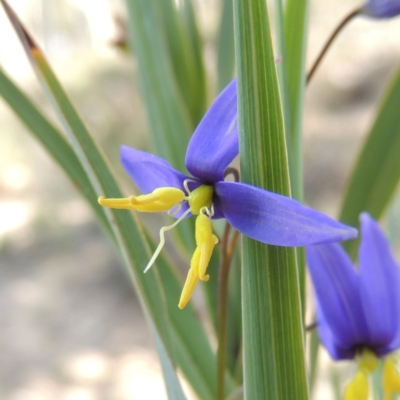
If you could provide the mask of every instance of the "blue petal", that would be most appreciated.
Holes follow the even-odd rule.
[[[176,187],[184,190],[183,185],[183,181],[186,179],[194,179],[188,177],[176,170],[172,168],[170,164],[163,159],[149,153],[137,150],[127,146],[121,146],[121,150],[120,155],[123,166],[134,182],[140,191],[146,194],[151,192],[155,189],[161,187]]]
[[[251,238],[268,244],[284,246],[302,246],[350,239],[355,237],[358,233],[355,229],[342,224],[319,212],[306,207],[294,200],[247,184],[227,182],[216,182],[215,187],[220,207],[225,217],[233,227]]]
[[[390,18],[400,14],[400,0],[369,0],[362,9],[364,13],[374,18]]]
[[[320,332],[322,341],[335,359],[349,358],[357,346],[369,343],[369,337],[358,289],[358,277],[349,258],[339,244],[327,244],[326,245],[312,246],[307,247],[307,262],[317,298],[318,310],[317,321],[321,320],[322,326]]]
[[[342,360],[346,359],[351,360],[355,358],[356,353],[357,349],[350,343],[346,343],[346,345],[351,347],[343,347],[343,344],[337,341],[327,322],[321,307],[317,298],[316,301],[316,309],[318,329],[319,336],[322,343],[329,353],[334,360]]]
[[[386,238],[376,222],[368,214],[364,213],[360,216],[362,231],[362,239],[359,251],[360,279],[360,294],[366,320],[371,337],[371,343],[379,355],[383,355],[389,352],[394,345],[400,347],[399,339],[400,325],[400,270],[395,261],[392,255],[389,244]]]
[[[227,167],[238,154],[237,102],[236,85],[236,79],[234,79],[223,91],[212,104],[195,131],[189,144],[186,155],[186,167],[191,174],[196,177],[207,183],[212,183],[223,179],[223,175],[224,171]]]

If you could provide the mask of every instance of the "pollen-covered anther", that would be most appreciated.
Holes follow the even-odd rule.
[[[218,239],[212,232],[212,227],[210,219],[204,214],[199,214],[196,220],[196,225],[195,236],[197,248],[196,251],[198,248],[200,253],[199,260],[199,278],[204,281],[208,281],[210,275],[206,275],[206,271],[211,258],[214,246],[218,243]]]
[[[384,400],[390,400],[393,393],[400,393],[400,377],[396,368],[395,362],[392,357],[388,357],[384,363],[383,374],[383,387],[385,394]]]
[[[99,204],[110,208],[123,209],[133,209],[142,212],[154,212],[167,211],[169,210],[184,200],[186,194],[181,190],[174,187],[162,187],[154,190],[152,193],[138,196],[132,196],[125,198],[114,199],[112,198],[107,199],[102,196],[98,199]]]
[[[155,189],[152,193],[135,197],[136,196],[131,196],[130,199],[131,203],[135,205],[145,205],[154,203],[154,202],[175,204],[179,203],[185,199],[185,195],[183,191],[177,188],[173,187],[162,187]]]
[[[369,392],[367,375],[363,372],[359,371],[355,377],[348,385],[345,393],[344,400],[368,400]]]
[[[218,239],[212,232],[211,220],[205,214],[199,214],[196,220],[195,234],[196,244],[197,246],[191,260],[191,265],[181,296],[178,306],[181,310],[185,307],[190,299],[196,285],[199,279],[203,281],[208,281],[210,277],[206,272],[209,263],[211,258],[214,246],[218,243]]]

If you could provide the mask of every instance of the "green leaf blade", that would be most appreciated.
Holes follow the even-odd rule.
[[[286,68],[288,83],[288,89],[290,108],[291,156],[290,164],[291,168],[291,180],[293,193],[293,197],[301,201],[303,196],[303,162],[302,133],[305,81],[305,63],[307,46],[308,18],[309,0],[287,0],[285,16],[285,32]]]
[[[216,376],[217,372],[216,367],[216,356],[212,350],[206,333],[196,314],[196,311],[190,301],[183,311],[177,308],[180,292],[183,287],[183,282],[179,278],[166,257],[160,256],[158,263],[158,269],[165,291],[175,295],[166,297],[166,304],[169,311],[173,334],[172,336],[176,352],[180,354],[180,367],[201,399],[205,398],[214,398],[216,393],[216,387],[217,383]],[[230,393],[234,387],[234,383],[231,377],[227,374],[226,380],[227,392]],[[216,281],[216,275],[214,281]]]
[[[127,2],[130,31],[130,44],[138,62],[138,72],[145,104],[147,109],[151,135],[156,153],[169,162],[177,169],[186,172],[185,157],[187,145],[194,127],[176,78],[176,73],[169,52],[168,41],[165,37],[165,29],[158,2],[154,0],[136,0]],[[194,248],[193,231],[193,223],[186,221],[177,227],[176,231],[185,248]],[[170,10],[176,20],[175,10],[171,10],[171,0],[167,0],[161,4]],[[176,37],[175,24],[170,29],[170,35]]]
[[[113,232],[103,208],[98,204],[96,193],[91,183],[74,152],[69,144],[63,136],[42,114],[37,108],[11,80],[7,76],[1,69],[0,72],[0,95],[8,104],[46,149],[53,159],[64,171],[71,180],[74,185],[87,201],[97,217],[110,236],[113,237]]]
[[[164,36],[165,32],[158,16],[159,10],[156,3],[152,0],[136,0],[127,2],[130,31],[130,43],[138,62],[138,68],[142,90],[148,114],[153,142],[158,154],[170,162],[173,166],[181,171],[185,171],[185,157],[186,149],[193,127],[188,113],[175,78],[174,70],[168,52],[167,40]]]
[[[233,4],[232,0],[223,0],[223,6],[216,46],[217,48],[217,89],[220,93],[232,79],[234,74],[235,66],[235,55],[233,33]]]
[[[128,273],[132,280],[141,303],[145,310],[146,314],[151,320],[162,342],[157,345],[163,347],[161,356],[167,354],[171,361],[177,362],[175,358],[179,352],[175,352],[174,345],[178,339],[170,337],[175,323],[171,322],[172,317],[168,309],[166,300],[172,295],[166,295],[157,267],[159,260],[149,273],[143,275],[143,269],[150,257],[151,250],[138,221],[133,219],[131,212],[123,210],[104,209],[105,213],[112,228]],[[70,139],[78,161],[83,167],[94,189],[96,199],[101,193],[107,197],[122,197],[121,192],[101,153],[64,91],[40,50],[20,22],[15,14],[5,1],[0,0],[17,32],[28,56],[52,102]],[[213,359],[207,338],[203,335],[203,339],[198,341],[196,351],[209,355],[208,363],[212,363]],[[166,362],[164,358],[164,368],[168,368],[168,375],[173,373]],[[187,354],[191,356],[192,344],[188,346]],[[171,382],[173,392],[178,390],[174,382]],[[178,357],[177,364],[184,363]],[[178,311],[176,304],[174,304],[174,312]],[[196,318],[192,310],[192,318]],[[180,315],[181,325],[183,320]],[[164,279],[170,281],[170,277]]]
[[[304,356],[303,330],[295,249],[265,245],[245,237],[243,237],[243,269],[242,282],[243,304],[244,376],[245,399],[270,398],[275,400],[298,399],[308,399],[308,392]],[[266,5],[264,0],[251,0],[244,2],[236,0],[234,6],[235,39],[238,75],[238,98],[240,138],[241,172],[243,181],[281,194],[290,195],[290,188],[284,126]]]
[[[382,215],[396,189],[400,176],[400,115],[399,111],[400,91],[400,71],[395,78],[382,104],[380,109],[355,163],[352,174],[349,179],[340,214],[340,220],[352,226],[359,226],[359,216],[361,212],[369,212],[373,218],[379,219]],[[345,242],[345,247],[355,258],[358,245],[357,241]]]

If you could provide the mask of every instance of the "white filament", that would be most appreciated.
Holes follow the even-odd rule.
[[[193,183],[199,183],[195,180],[191,179],[185,179],[183,183],[183,185],[188,195],[190,195],[191,192],[188,186],[189,181],[190,182]]]
[[[172,225],[166,226],[161,228],[160,231],[160,242],[153,255],[149,262],[144,270],[145,274],[151,267],[160,253],[165,243],[165,232],[172,229],[177,225],[192,211],[189,207]]]

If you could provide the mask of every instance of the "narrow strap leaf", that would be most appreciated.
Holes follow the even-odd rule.
[[[97,217],[112,238],[113,234],[112,228],[106,216],[103,208],[98,204],[96,193],[79,160],[62,134],[48,121],[31,101],[25,95],[7,76],[1,69],[0,72],[0,94],[3,98],[46,149],[53,159],[64,171],[71,180],[73,184],[88,202]]]
[[[400,93],[400,70],[391,84],[369,133],[366,138],[358,156],[347,184],[347,190],[343,200],[340,216],[340,220],[355,227],[359,225],[359,216],[361,212],[367,212],[376,219],[380,218],[394,193],[400,178],[400,115],[399,111]],[[345,242],[345,246],[353,258],[355,258],[358,246],[358,241]]]
[[[181,94],[169,53],[169,42],[165,36],[164,24],[160,15],[161,11],[156,0],[136,0],[134,1],[126,1],[128,12],[130,31],[130,43],[137,60],[142,92],[148,113],[148,118],[153,141],[158,154],[170,162],[174,167],[183,172],[185,171],[185,154],[187,145],[194,126],[190,119],[187,107]],[[168,4],[172,0],[166,0]],[[163,7],[167,6],[163,2]]]
[[[293,197],[301,201],[303,196],[303,162],[302,133],[305,81],[305,66],[307,43],[308,14],[309,0],[288,0],[286,5],[285,20],[286,61],[287,71],[289,100],[290,104],[291,144],[291,155],[293,159],[291,162],[291,177]]]
[[[216,43],[217,49],[217,91],[221,92],[232,79],[234,75],[235,65],[234,40],[233,35],[233,4],[232,0],[223,0],[223,6],[219,29]]]
[[[0,0],[4,7],[7,15],[16,30],[25,50],[52,102],[71,141],[74,150],[93,186],[97,197],[102,194],[108,197],[122,197],[121,192],[101,153],[94,142],[79,116],[68,99],[65,93],[33,38],[29,35],[5,0]],[[156,268],[147,274],[143,274],[143,268],[150,258],[150,248],[137,220],[133,221],[131,212],[122,210],[107,210],[106,214],[112,227],[129,274],[133,281],[136,291],[143,307],[153,323],[171,360],[175,357],[174,344],[171,338],[171,322],[166,303],[166,296]]]
[[[308,392],[304,356],[304,342],[295,248],[269,246],[243,237],[243,270],[242,274],[243,306],[244,385],[245,397],[249,399],[299,400],[308,399]],[[283,118],[266,4],[264,0],[250,0],[246,1],[234,0],[234,17],[236,52],[236,61],[238,72],[238,107],[239,111],[241,172],[243,181],[281,194],[290,195],[289,176]]]

